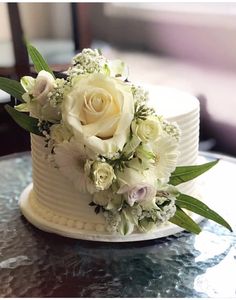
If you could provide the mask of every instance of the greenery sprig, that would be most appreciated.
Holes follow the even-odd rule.
[[[135,103],[135,109],[134,118],[137,119],[146,120],[147,117],[151,115],[155,114],[155,112],[153,108],[150,108],[148,107],[144,104]]]

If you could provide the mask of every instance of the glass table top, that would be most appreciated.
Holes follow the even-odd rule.
[[[236,223],[235,211],[236,205],[235,186],[236,160],[226,157],[222,157],[218,165],[203,178],[215,209],[229,222],[234,230],[233,234],[211,221],[204,220],[200,225],[204,230],[197,236],[184,231],[175,235],[150,241],[127,243],[108,243],[81,241],[58,236],[40,231],[27,222],[20,212],[18,206],[18,199],[22,191],[31,181],[31,160],[30,153],[23,153],[3,157],[0,162],[0,297],[183,297],[236,297],[236,237],[235,233]],[[205,159],[214,159],[214,155],[207,153],[201,153]]]

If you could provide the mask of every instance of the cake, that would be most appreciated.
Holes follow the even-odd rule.
[[[199,132],[199,102],[194,96],[168,87],[143,87],[130,83],[127,79],[128,74],[126,65],[120,61],[109,61],[97,50],[85,49],[73,59],[73,65],[68,69],[66,78],[56,79],[44,60],[33,46],[27,45],[38,72],[36,79],[26,76],[21,79],[17,96],[14,88],[13,96],[24,101],[13,109],[7,106],[7,110],[20,125],[31,132],[33,183],[26,188],[20,197],[20,207],[23,214],[32,224],[43,230],[74,238],[103,241],[125,241],[146,240],[160,237],[186,229],[196,233],[201,232],[198,223],[200,218],[185,212],[186,209],[212,219],[230,229],[227,222],[197,199],[198,191],[193,179],[213,166],[217,162],[212,162],[202,165],[197,165]],[[36,53],[41,60],[39,65],[32,54]],[[31,116],[21,113],[29,111]]]

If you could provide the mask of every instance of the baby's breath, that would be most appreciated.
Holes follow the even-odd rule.
[[[54,88],[50,93],[49,91],[48,97],[50,104],[53,107],[57,107],[63,100],[63,98],[66,86],[68,85],[68,82],[64,79],[58,79],[60,78],[56,79],[54,84]]]
[[[141,87],[133,85],[132,84],[131,90],[133,94],[134,100],[134,102],[139,104],[140,105],[145,104],[145,103],[148,99],[149,93],[148,95],[148,91],[147,91]]]
[[[105,57],[102,56],[100,52],[96,49],[95,50],[89,49],[84,49],[83,51],[75,56],[72,61],[73,65],[72,67],[68,69],[68,75],[71,77],[77,75],[85,74],[100,73],[107,61]]]
[[[170,123],[167,121],[162,121],[162,127],[165,132],[169,135],[173,137],[178,141],[179,141],[180,137],[180,130],[177,124],[171,123]]]

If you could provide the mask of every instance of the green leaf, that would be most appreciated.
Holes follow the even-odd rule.
[[[44,70],[50,73],[55,79],[55,77],[51,69],[46,62],[42,56],[36,48],[28,43],[26,43],[27,48],[29,56],[30,56],[34,65],[36,72],[41,72],[39,71]]]
[[[25,92],[23,88],[19,82],[8,78],[2,77],[0,77],[0,89],[1,89],[7,93],[11,95],[15,98],[21,101],[23,101],[22,96]]]
[[[169,220],[170,222],[179,226],[193,233],[198,234],[201,232],[201,229],[198,224],[191,219],[182,209],[177,206],[176,208],[176,212],[174,216],[170,219]]]
[[[186,182],[195,178],[207,171],[217,164],[219,160],[216,160],[211,162],[200,165],[190,166],[184,166],[176,167],[175,171],[172,173],[169,182],[169,184],[171,184],[175,186],[182,183]]]
[[[218,214],[214,211],[212,210],[206,205],[199,200],[188,195],[182,194],[181,194],[177,197],[176,204],[176,205],[182,208],[186,208],[186,209],[202,216],[208,219],[210,219],[223,226],[230,230],[232,233],[232,229],[230,225]]]
[[[29,115],[18,111],[9,105],[5,105],[5,108],[6,110],[17,124],[26,130],[37,135],[43,136],[40,132],[37,125],[38,123],[38,119],[29,116]]]

